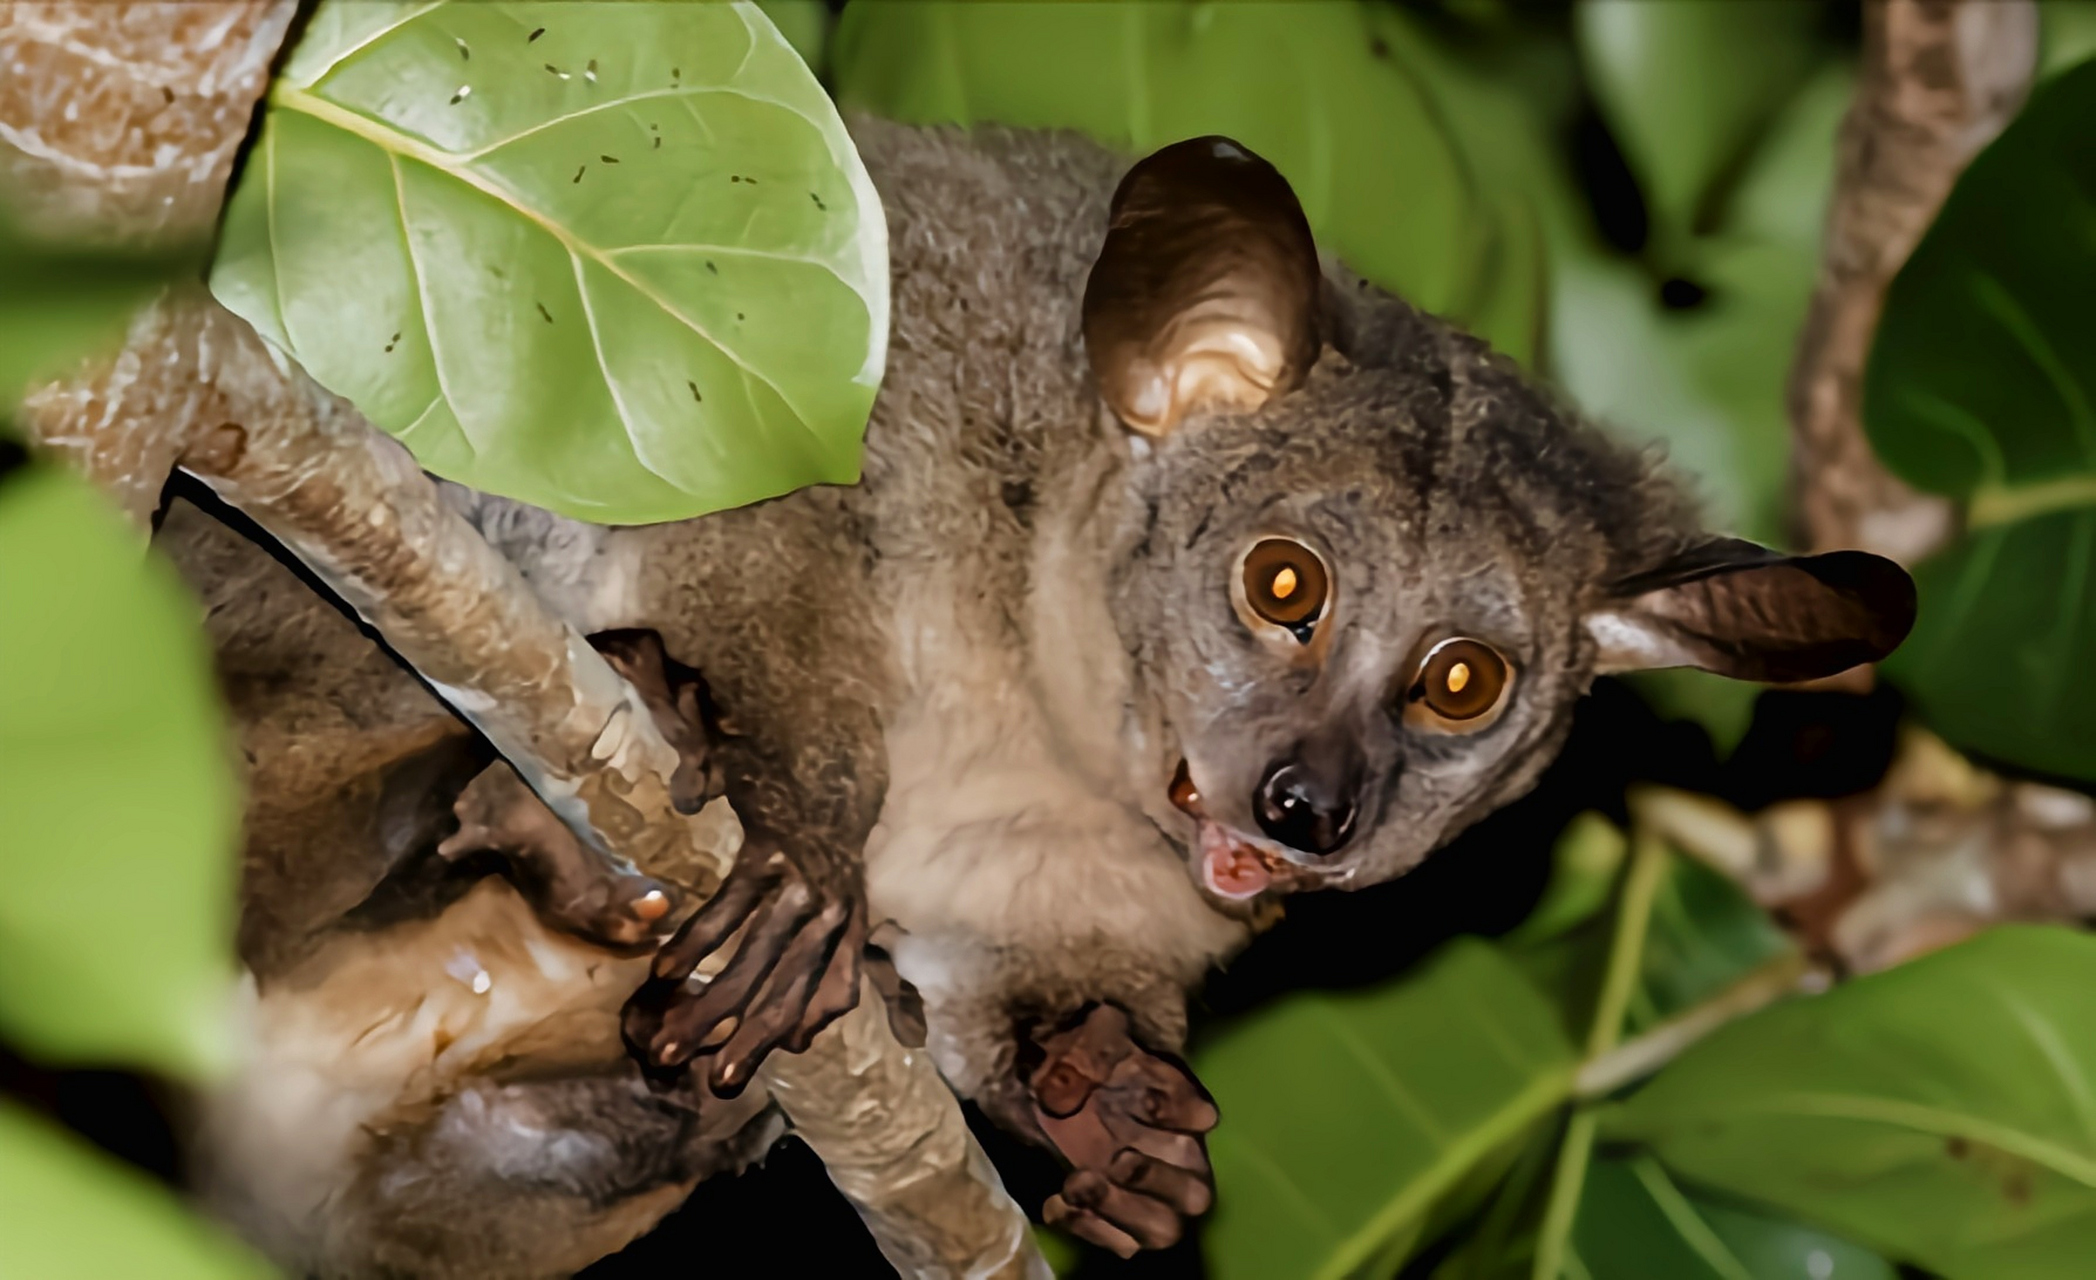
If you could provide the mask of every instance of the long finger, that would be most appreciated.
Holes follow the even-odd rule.
[[[817,1035],[833,1021],[856,1006],[859,1001],[865,942],[864,916],[855,910],[850,918],[806,1007],[786,1044],[790,1052],[804,1052]]]
[[[1164,1202],[1117,1186],[1098,1170],[1078,1170],[1066,1180],[1061,1197],[1074,1208],[1085,1210],[1112,1224],[1145,1248],[1160,1249],[1177,1243],[1185,1229],[1181,1216]]]
[[[716,1031],[731,1017],[741,1017],[752,994],[777,963],[789,942],[814,913],[814,904],[804,888],[795,881],[758,911],[731,961],[694,997],[680,984],[676,998],[670,1001],[648,1046],[649,1057],[660,1066],[671,1066],[688,1059],[707,1043],[717,1040]]]
[[[1118,1227],[1088,1210],[1075,1208],[1057,1194],[1044,1203],[1042,1216],[1045,1223],[1107,1250],[1125,1260],[1133,1257],[1142,1247],[1137,1240]]]
[[[1197,1217],[1207,1212],[1213,1202],[1213,1189],[1206,1177],[1191,1170],[1175,1166],[1132,1148],[1123,1148],[1108,1167],[1108,1177],[1117,1185],[1164,1202],[1185,1217]]]
[[[831,962],[838,940],[837,921],[826,911],[811,919],[792,940],[763,984],[750,999],[737,1027],[715,1057],[708,1073],[709,1088],[719,1097],[735,1097],[747,1084],[764,1058],[797,1030],[809,1000]]]
[[[682,978],[717,949],[740,927],[778,882],[778,870],[772,858],[763,857],[759,851],[748,850],[748,861],[739,861],[713,897],[683,925],[658,955],[652,970],[658,978]]]

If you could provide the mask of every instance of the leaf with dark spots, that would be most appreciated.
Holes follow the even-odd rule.
[[[856,479],[866,419],[885,363],[888,269],[879,201],[833,105],[804,62],[754,5],[536,5],[530,16],[575,18],[540,41],[519,40],[518,9],[500,4],[320,4],[276,80],[250,161],[229,205],[211,284],[220,299],[381,428],[399,436],[429,472],[578,518],[625,524],[680,519],[822,483]],[[733,170],[744,179],[732,192],[694,196],[691,173]],[[622,168],[623,158],[661,144],[687,163]],[[537,300],[545,325],[489,325],[491,312],[527,313]],[[728,288],[702,267],[703,257],[738,256]],[[477,90],[459,93],[460,43],[470,47]],[[687,381],[698,385],[714,412],[693,416]],[[398,328],[404,336],[389,354],[367,340]],[[792,296],[793,307],[751,308],[756,297]],[[588,175],[587,156],[619,176]],[[828,212],[804,199],[820,189]]]

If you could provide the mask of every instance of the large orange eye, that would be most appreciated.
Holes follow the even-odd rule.
[[[1316,553],[1302,543],[1282,538],[1268,538],[1257,543],[1245,556],[1242,571],[1245,602],[1260,620],[1295,631],[1298,639],[1307,641],[1310,626],[1320,618],[1327,603],[1329,584],[1325,566]]]
[[[1511,668],[1503,656],[1491,646],[1479,640],[1457,637],[1438,642],[1422,658],[1406,696],[1406,718],[1461,732],[1482,728],[1502,704],[1511,679]]]

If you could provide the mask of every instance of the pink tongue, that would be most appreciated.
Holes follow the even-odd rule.
[[[1220,896],[1233,899],[1251,898],[1269,887],[1271,876],[1263,861],[1253,852],[1240,846],[1211,824],[1203,823],[1201,834],[1203,876],[1208,888]]]

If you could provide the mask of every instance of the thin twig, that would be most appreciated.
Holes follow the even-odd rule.
[[[1574,1080],[1575,1097],[1584,1102],[1604,1098],[1626,1085],[1654,1073],[1708,1034],[1798,989],[1809,968],[1802,954],[1791,949],[1740,978],[1714,997],[1663,1022],[1643,1034],[1583,1063]]]

